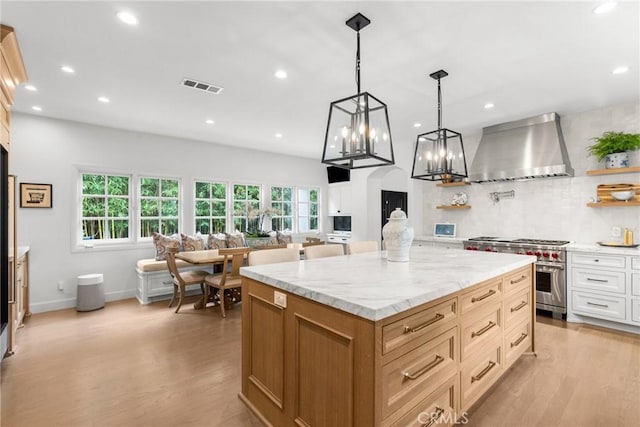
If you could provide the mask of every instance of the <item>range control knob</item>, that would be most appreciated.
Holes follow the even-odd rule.
[[[551,255],[547,252],[545,252],[541,255],[543,255],[543,257],[547,258]]]
[[[533,252],[530,250],[529,250],[525,253],[528,255],[533,255]]]
[[[488,252],[492,252],[492,249],[488,247],[484,249],[486,250],[484,251]]]
[[[465,249],[468,250],[472,250],[474,249],[470,246],[466,246]]]
[[[539,251],[536,251],[535,254],[535,256],[539,257],[543,254]]]
[[[551,257],[557,260],[559,258],[559,254],[557,253],[553,253],[552,252]]]
[[[522,255],[524,255],[525,254],[523,250],[519,250],[518,249],[517,254]]]

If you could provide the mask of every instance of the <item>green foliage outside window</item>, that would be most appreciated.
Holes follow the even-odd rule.
[[[209,182],[195,182],[195,230],[203,234],[214,233],[222,233],[226,231],[226,220],[227,210],[226,195],[227,185],[223,183]]]
[[[179,221],[179,193],[180,185],[179,180],[147,177],[140,178],[140,237],[150,237],[155,231],[167,235],[178,233]]]
[[[261,186],[255,185],[234,184],[233,189],[233,221],[234,229],[253,234],[259,234],[259,218],[249,219],[249,211],[260,211],[260,204]]]
[[[83,239],[120,239],[129,237],[129,208],[130,204],[129,191],[129,177],[122,176],[95,174],[82,174],[82,211],[81,218]]]

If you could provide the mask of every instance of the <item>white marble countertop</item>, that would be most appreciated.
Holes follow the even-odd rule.
[[[18,254],[18,258],[22,256],[27,253],[30,249],[30,247],[28,246],[18,246],[17,249]],[[9,251],[9,259],[10,261],[13,260],[13,248],[10,248]]]
[[[532,256],[471,251],[442,251],[437,249],[413,246],[410,253],[410,261],[405,263],[387,262],[385,251],[324,258],[302,261],[241,268],[241,275],[312,300],[373,321],[379,320],[466,288],[491,278],[535,262],[536,258]]]
[[[625,255],[640,256],[640,247],[633,248],[615,247],[608,247],[595,244],[576,243],[572,243],[566,246],[567,251],[582,252],[605,253],[610,254],[621,255]]]

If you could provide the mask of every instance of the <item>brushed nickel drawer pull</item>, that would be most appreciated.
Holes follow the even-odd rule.
[[[590,305],[606,308],[608,308],[608,305],[604,304],[593,303],[588,301],[587,304]]]
[[[404,372],[403,374],[404,378],[406,378],[410,380],[414,380],[418,378],[437,366],[444,361],[443,357],[437,354],[435,359],[427,365],[414,373]]]
[[[489,330],[495,326],[497,324],[491,321],[490,320],[489,324],[484,327],[478,331],[476,332],[472,332],[471,337],[474,338],[474,337],[482,335]]]
[[[605,283],[609,282],[607,281],[609,280],[597,279],[589,278],[589,277],[585,280],[589,281]]]
[[[518,306],[514,307],[513,307],[509,310],[512,312],[518,311],[527,305],[527,303],[526,301],[522,301]]]
[[[471,380],[472,384],[473,382],[481,380],[496,364],[495,362],[491,361],[490,361],[488,365],[481,372],[475,376],[472,376]]]
[[[444,409],[437,406],[436,405],[435,412],[431,415],[429,423],[423,424],[422,423],[422,427],[431,427],[437,423],[439,423],[438,421],[440,418],[444,413]]]
[[[524,333],[522,333],[520,337],[515,341],[511,343],[510,344],[511,348],[518,346],[528,335]]]
[[[411,327],[407,325],[404,326],[404,333],[411,333],[419,331],[424,328],[441,320],[445,317],[443,314],[439,313],[438,312],[435,316],[422,324],[415,327]]]
[[[170,285],[173,284],[173,281],[163,281],[162,284],[166,285]]]
[[[520,279],[512,280],[510,282],[511,284],[515,284],[520,282],[524,280],[529,276],[525,275],[524,275],[519,278]]]
[[[483,300],[495,294],[496,292],[495,290],[491,289],[490,291],[485,294],[479,297],[473,297],[471,301],[473,303]]]

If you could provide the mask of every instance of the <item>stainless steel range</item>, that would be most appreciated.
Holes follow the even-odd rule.
[[[536,268],[536,308],[553,312],[554,317],[561,317],[562,314],[566,314],[566,250],[564,246],[571,242],[560,240],[523,239],[513,239],[483,236],[469,239],[463,242],[465,249],[482,251],[532,255],[537,257]]]

